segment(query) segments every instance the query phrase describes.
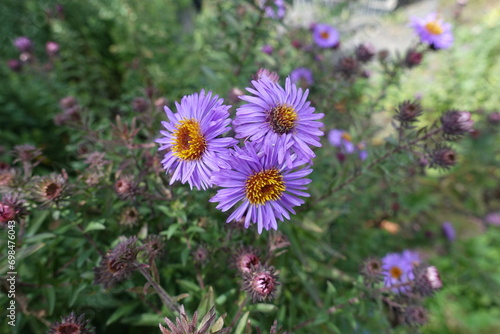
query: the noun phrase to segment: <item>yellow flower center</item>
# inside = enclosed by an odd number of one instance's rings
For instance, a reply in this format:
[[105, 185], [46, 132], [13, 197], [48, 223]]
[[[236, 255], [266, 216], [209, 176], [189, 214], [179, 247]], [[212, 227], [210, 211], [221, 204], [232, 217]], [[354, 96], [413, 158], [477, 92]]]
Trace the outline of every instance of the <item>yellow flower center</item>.
[[329, 37], [329, 33], [325, 31], [324, 31], [320, 33], [321, 38], [326, 39], [330, 38]]
[[392, 278], [399, 280], [403, 273], [401, 269], [398, 267], [392, 267], [390, 270], [390, 274]]
[[176, 127], [177, 129], [174, 133], [174, 140], [172, 141], [173, 147], [172, 146], [173, 155], [181, 159], [191, 161], [200, 159], [207, 148], [207, 143], [205, 138], [201, 131], [200, 125], [195, 119], [183, 119]]
[[352, 141], [352, 137], [348, 133], [344, 132], [341, 136], [344, 140], [346, 140], [350, 142]]
[[276, 168], [270, 169], [255, 173], [246, 179], [245, 189], [246, 197], [252, 205], [253, 204], [262, 205], [268, 201], [277, 200], [281, 197], [286, 188], [283, 179], [283, 177]]
[[269, 114], [267, 120], [270, 124], [274, 131], [279, 134], [289, 133], [294, 129], [296, 122], [298, 118], [298, 115], [293, 107], [285, 104], [277, 106], [271, 110], [270, 109]]
[[442, 34], [443, 30], [443, 29], [439, 22], [435, 21], [430, 21], [432, 22], [428, 22], [425, 26], [425, 29], [430, 33], [434, 35], [438, 35]]

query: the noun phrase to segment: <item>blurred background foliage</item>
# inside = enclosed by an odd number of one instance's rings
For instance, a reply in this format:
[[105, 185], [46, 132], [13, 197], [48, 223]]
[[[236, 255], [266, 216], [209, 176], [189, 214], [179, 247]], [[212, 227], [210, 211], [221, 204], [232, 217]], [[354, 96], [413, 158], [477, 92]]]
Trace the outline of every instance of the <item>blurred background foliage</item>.
[[[471, 2], [460, 19], [454, 21], [455, 46], [450, 50], [426, 54], [423, 64], [412, 70], [400, 69], [396, 78], [388, 78], [382, 61], [367, 66], [374, 75], [351, 82], [332, 78], [332, 64], [342, 55], [354, 52], [348, 48], [330, 53], [311, 52], [291, 46], [292, 39], [307, 45], [312, 42], [309, 31], [286, 22], [262, 18], [252, 1], [203, 1], [203, 9], [198, 14], [190, 0], [23, 1], [3, 0], [0, 4], [0, 87], [0, 142], [4, 147], [3, 162], [13, 163], [7, 153], [16, 145], [27, 143], [42, 148], [45, 155], [36, 173], [41, 174], [65, 169], [76, 184], [87, 168], [79, 156], [83, 149], [104, 151], [110, 162], [105, 179], [97, 186], [74, 185], [71, 202], [78, 203], [78, 211], [68, 207], [33, 210], [27, 220], [25, 239], [17, 258], [22, 300], [14, 333], [45, 333], [46, 323], [56, 321], [73, 310], [86, 313], [99, 333], [157, 333], [164, 316], [172, 316], [152, 294], [141, 294], [143, 279], [136, 275], [108, 293], [92, 283], [93, 269], [99, 262], [99, 255], [81, 231], [92, 237], [103, 251], [115, 246], [120, 235], [162, 234], [167, 239], [166, 253], [157, 263], [162, 286], [173, 296], [184, 294], [181, 302], [191, 314], [198, 308], [203, 315], [213, 303], [231, 321], [244, 298], [233, 271], [227, 270], [231, 250], [242, 244], [266, 250], [269, 234], [257, 235], [254, 230], [231, 230], [224, 222], [227, 216], [214, 209], [205, 192], [193, 191], [178, 184], [167, 186], [163, 172], [146, 177], [139, 172], [146, 167], [145, 155], [156, 156], [156, 147], [138, 151], [114, 144], [111, 126], [117, 124], [117, 115], [126, 125], [139, 118], [139, 132], [135, 143], [150, 143], [155, 139], [164, 115], [159, 111], [150, 119], [142, 118], [130, 103], [138, 96], [150, 102], [165, 96], [171, 107], [185, 95], [206, 88], [228, 100], [232, 88], [244, 89], [260, 66], [268, 68], [285, 77], [297, 66], [311, 67], [315, 78], [310, 97], [318, 111], [325, 113], [325, 132], [334, 128], [348, 129], [355, 142], [365, 141], [372, 160], [397, 144], [391, 121], [396, 106], [406, 99], [420, 98], [425, 110], [420, 125], [429, 125], [448, 109], [471, 110], [478, 130], [454, 146], [460, 153], [459, 164], [450, 171], [421, 170], [412, 154], [401, 153], [325, 199], [323, 195], [364, 165], [359, 159], [349, 158], [340, 163], [333, 148], [323, 139], [324, 148], [316, 150], [311, 197], [292, 220], [278, 225], [291, 244], [289, 251], [272, 260], [282, 282], [276, 301], [249, 305], [244, 309], [252, 326], [268, 330], [275, 319], [289, 331], [302, 322], [316, 316], [316, 321], [296, 333], [408, 333], [408, 326], [392, 327], [384, 304], [367, 298], [350, 305], [349, 300], [363, 291], [358, 271], [363, 259], [410, 248], [417, 250], [440, 271], [445, 288], [426, 302], [431, 320], [421, 331], [428, 333], [500, 333], [500, 270], [499, 227], [486, 224], [484, 217], [500, 208], [500, 160], [498, 128], [486, 119], [500, 104], [500, 23], [500, 7], [484, 0]], [[116, 197], [112, 184], [124, 170], [134, 175], [148, 191], [158, 190], [167, 200], [152, 199], [144, 195], [129, 203]], [[75, 96], [83, 109], [88, 132], [54, 124], [53, 118], [60, 112], [57, 101], [66, 96]], [[17, 74], [4, 64], [19, 55], [11, 43], [18, 36], [27, 36], [34, 41], [36, 61]], [[346, 27], [352, 13], [346, 4], [324, 10], [331, 24]], [[128, 230], [119, 224], [119, 212], [131, 204], [138, 209], [140, 223]], [[457, 240], [451, 243], [441, 235], [441, 222], [452, 221], [457, 231]], [[56, 41], [60, 46], [59, 57], [53, 62], [43, 52], [46, 41]], [[193, 262], [193, 252], [201, 247], [209, 252], [205, 263]], [[342, 310], [328, 315], [326, 309], [332, 305], [345, 305]], [[406, 21], [398, 11], [382, 18]], [[260, 50], [267, 43], [275, 49], [270, 56]], [[440, 8], [445, 12], [454, 4], [443, 0]], [[11, 331], [2, 319], [0, 333]], [[0, 262], [2, 276], [6, 260], [2, 253]], [[64, 5], [63, 13], [54, 12], [57, 4]], [[0, 305], [6, 305], [6, 297], [2, 290]], [[343, 38], [348, 39], [350, 31], [345, 27]]]

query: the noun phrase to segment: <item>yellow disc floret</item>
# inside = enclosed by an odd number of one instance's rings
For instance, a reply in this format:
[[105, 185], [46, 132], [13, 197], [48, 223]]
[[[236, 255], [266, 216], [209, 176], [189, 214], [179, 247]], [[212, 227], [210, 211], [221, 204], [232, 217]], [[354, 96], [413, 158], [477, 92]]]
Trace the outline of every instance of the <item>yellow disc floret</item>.
[[207, 143], [205, 138], [201, 131], [200, 124], [194, 119], [182, 119], [176, 127], [177, 130], [172, 134], [174, 138], [172, 142], [173, 146], [172, 149], [173, 155], [181, 159], [189, 161], [198, 160], [200, 159], [207, 148]]
[[329, 37], [329, 33], [325, 31], [324, 31], [320, 33], [321, 38], [326, 39], [330, 38]]
[[443, 29], [439, 22], [435, 21], [430, 21], [432, 22], [428, 22], [425, 26], [425, 29], [431, 34], [435, 35], [439, 35], [443, 33]]
[[291, 132], [295, 127], [298, 115], [293, 107], [285, 104], [277, 106], [269, 111], [268, 120], [272, 128], [275, 132], [279, 134], [283, 134]]
[[265, 170], [253, 174], [246, 180], [245, 189], [246, 198], [247, 198], [251, 204], [262, 205], [271, 200], [278, 200], [282, 195], [286, 188], [283, 179], [283, 177], [276, 168]]
[[403, 273], [401, 269], [399, 267], [393, 266], [395, 267], [390, 268], [390, 274], [393, 279], [395, 279], [399, 280]]

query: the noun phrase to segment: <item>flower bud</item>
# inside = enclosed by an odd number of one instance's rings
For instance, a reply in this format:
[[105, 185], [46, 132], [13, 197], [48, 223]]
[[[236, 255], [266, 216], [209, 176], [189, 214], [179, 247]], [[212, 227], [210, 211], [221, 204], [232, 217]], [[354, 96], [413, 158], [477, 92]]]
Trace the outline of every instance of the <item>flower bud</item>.
[[365, 43], [357, 46], [355, 52], [357, 58], [360, 62], [365, 63], [370, 62], [368, 61], [372, 60], [376, 53], [375, 47], [371, 44], [369, 43]]
[[448, 169], [456, 164], [457, 160], [457, 156], [455, 151], [448, 146], [444, 145], [438, 145], [431, 153], [431, 158], [430, 167], [435, 168], [440, 167], [444, 169]]
[[58, 43], [51, 41], [50, 41], [46, 43], [46, 52], [49, 57], [54, 57], [58, 55], [59, 51], [60, 48]]
[[8, 67], [14, 72], [21, 72], [22, 68], [22, 62], [16, 59], [12, 59], [8, 60]]
[[256, 300], [261, 301], [270, 300], [275, 297], [276, 289], [279, 284], [277, 274], [276, 276], [274, 267], [267, 267], [261, 265], [253, 268], [252, 272], [244, 274], [243, 279], [243, 289], [251, 296], [254, 303]]
[[418, 293], [423, 296], [429, 296], [433, 294], [437, 290], [441, 289], [443, 285], [438, 271], [436, 267], [434, 266], [419, 265], [414, 269], [415, 281], [414, 290]]
[[260, 68], [254, 76], [254, 80], [260, 80], [263, 76], [267, 76], [272, 82], [277, 83], [279, 80], [279, 75], [275, 72], [273, 72], [265, 68]]
[[29, 53], [32, 51], [33, 45], [32, 41], [28, 38], [24, 36], [20, 37], [19, 37], [14, 40], [14, 46], [22, 53]]
[[419, 102], [415, 101], [405, 101], [400, 104], [396, 110], [396, 114], [393, 118], [400, 122], [402, 127], [407, 128], [412, 128], [412, 123], [416, 122], [418, 118], [422, 113], [422, 108]]
[[134, 110], [141, 113], [147, 111], [149, 107], [149, 104], [147, 100], [141, 97], [135, 97], [131, 103]]
[[474, 122], [471, 118], [471, 114], [468, 112], [454, 110], [450, 110], [443, 114], [441, 118], [442, 129], [445, 136], [459, 136], [472, 131]]
[[422, 61], [423, 57], [423, 53], [417, 51], [413, 49], [409, 49], [406, 54], [405, 60], [404, 61], [404, 65], [408, 68], [412, 68], [419, 65]]
[[247, 273], [251, 273], [254, 267], [258, 266], [260, 264], [260, 260], [258, 254], [256, 250], [252, 248], [241, 248], [233, 255], [232, 262], [234, 267], [242, 274]]

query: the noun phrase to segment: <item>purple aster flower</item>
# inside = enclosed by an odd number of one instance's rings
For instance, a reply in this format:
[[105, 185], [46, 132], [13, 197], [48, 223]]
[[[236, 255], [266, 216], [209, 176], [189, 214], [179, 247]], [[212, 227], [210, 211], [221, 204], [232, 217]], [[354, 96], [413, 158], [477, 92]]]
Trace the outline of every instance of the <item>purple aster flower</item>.
[[272, 54], [273, 50], [273, 47], [270, 45], [264, 45], [261, 50], [263, 51], [261, 52], [268, 54], [268, 55]]
[[352, 139], [350, 135], [345, 131], [343, 130], [334, 129], [329, 132], [328, 137], [330, 144], [336, 147], [341, 149], [343, 151], [348, 154], [351, 154], [355, 152], [356, 148], [354, 144], [352, 143]]
[[[384, 276], [384, 286], [389, 287], [405, 283], [411, 281], [413, 278], [413, 268], [411, 262], [410, 262], [412, 254], [405, 255], [400, 253], [390, 253], [385, 256], [382, 260], [382, 265]], [[391, 289], [395, 292], [405, 292], [410, 290], [410, 286], [401, 286]]]
[[446, 49], [452, 46], [454, 38], [451, 29], [451, 24], [445, 22], [441, 19], [437, 13], [430, 13], [424, 19], [420, 18], [412, 17], [410, 25], [413, 28], [420, 38], [421, 42], [429, 44], [433, 49]]
[[266, 17], [276, 19], [282, 19], [285, 15], [286, 11], [285, 2], [284, 0], [259, 0], [259, 3], [260, 7], [264, 9], [266, 16]]
[[32, 50], [33, 45], [32, 41], [28, 38], [24, 36], [20, 37], [19, 37], [14, 40], [14, 46], [21, 52], [31, 52]]
[[234, 138], [220, 138], [220, 136], [230, 130], [229, 106], [223, 105], [223, 100], [209, 92], [207, 94], [203, 91], [182, 98], [181, 103], [176, 103], [177, 113], [173, 113], [167, 106], [163, 107], [170, 121], [162, 123], [166, 130], [159, 131], [165, 137], [155, 140], [161, 145], [159, 150], [168, 150], [162, 162], [164, 169], [173, 171], [170, 184], [179, 179], [183, 184], [188, 182], [191, 188], [206, 189], [212, 185], [211, 178], [212, 173], [222, 167], [229, 167], [225, 160], [230, 157], [228, 148], [238, 143]]
[[488, 224], [492, 225], [496, 225], [500, 226], [500, 212], [492, 212], [490, 213], [489, 213], [485, 216], [484, 221]]
[[[246, 103], [238, 108], [234, 122], [236, 138], [247, 138], [251, 141], [259, 143], [263, 142], [276, 143], [279, 137], [287, 136], [291, 151], [306, 159], [313, 159], [315, 155], [309, 146], [322, 147], [318, 137], [324, 134], [318, 129], [324, 125], [319, 121], [325, 114], [314, 113], [314, 109], [307, 100], [308, 90], [304, 92], [291, 83], [290, 77], [286, 79], [285, 89], [264, 75], [260, 80], [252, 81], [253, 87], [246, 90], [255, 96], [247, 95], [240, 97]], [[285, 155], [280, 155], [280, 164]]]
[[244, 218], [244, 227], [248, 228], [250, 224], [257, 224], [259, 234], [264, 229], [272, 229], [277, 230], [277, 220], [290, 219], [289, 212], [296, 214], [292, 207], [299, 206], [305, 202], [297, 196], [310, 197], [304, 191], [312, 180], [304, 178], [313, 171], [307, 168], [296, 170], [296, 168], [304, 164], [296, 155], [291, 156], [292, 164], [288, 167], [286, 162], [279, 163], [279, 156], [284, 150], [284, 139], [280, 139], [276, 145], [266, 141], [263, 147], [258, 151], [255, 143], [249, 142], [242, 148], [236, 147], [232, 159], [229, 160], [230, 169], [222, 169], [213, 175], [213, 184], [222, 187], [210, 201], [219, 203], [216, 208], [224, 212], [240, 203], [237, 209], [228, 217], [227, 222], [236, 221]]
[[340, 43], [340, 35], [338, 31], [333, 27], [327, 24], [319, 23], [314, 26], [313, 31], [313, 38], [317, 45], [322, 48], [333, 48], [337, 47]]
[[453, 228], [453, 224], [447, 221], [448, 222], [444, 222], [441, 227], [444, 235], [449, 241], [454, 241], [456, 238], [456, 232], [454, 226]]
[[365, 142], [362, 142], [357, 145], [357, 146], [359, 158], [363, 161], [367, 159], [368, 155], [368, 153], [365, 148], [366, 146]]
[[46, 43], [46, 51], [49, 56], [54, 57], [52, 56], [57, 56], [58, 53], [60, 48], [58, 43], [51, 41], [50, 41]]
[[290, 73], [290, 78], [292, 83], [297, 85], [301, 87], [307, 87], [312, 86], [314, 82], [313, 77], [312, 71], [309, 69], [304, 67], [300, 67], [295, 69]]

